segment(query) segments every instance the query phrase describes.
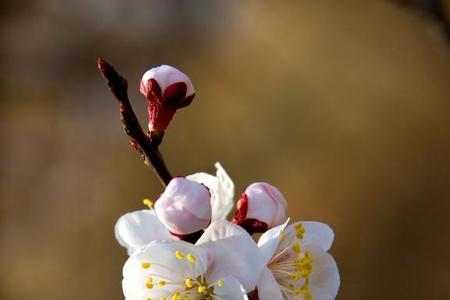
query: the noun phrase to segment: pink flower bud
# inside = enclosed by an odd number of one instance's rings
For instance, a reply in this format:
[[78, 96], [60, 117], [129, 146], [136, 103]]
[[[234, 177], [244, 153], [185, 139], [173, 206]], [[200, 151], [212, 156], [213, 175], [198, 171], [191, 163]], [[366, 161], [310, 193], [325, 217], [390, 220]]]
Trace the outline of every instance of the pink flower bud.
[[167, 65], [161, 65], [161, 66], [153, 68], [148, 71], [143, 75], [140, 86], [140, 91], [148, 100], [149, 124], [149, 128], [150, 132], [163, 133], [169, 124], [176, 110], [189, 105], [192, 101], [195, 94], [193, 86], [189, 78], [183, 73], [177, 69]]
[[282, 224], [286, 221], [287, 217], [286, 218], [287, 203], [284, 197], [278, 189], [267, 183], [253, 183], [245, 189], [245, 190], [237, 204], [237, 210], [233, 220], [233, 222], [240, 225], [251, 233], [260, 232], [264, 232], [269, 229]]
[[156, 202], [155, 207], [155, 211], [157, 216], [170, 232], [176, 235], [186, 235], [198, 231], [207, 227], [211, 221], [212, 211], [211, 213], [210, 194], [207, 188], [203, 185], [186, 179], [182, 177], [176, 177], [171, 180], [164, 192]]

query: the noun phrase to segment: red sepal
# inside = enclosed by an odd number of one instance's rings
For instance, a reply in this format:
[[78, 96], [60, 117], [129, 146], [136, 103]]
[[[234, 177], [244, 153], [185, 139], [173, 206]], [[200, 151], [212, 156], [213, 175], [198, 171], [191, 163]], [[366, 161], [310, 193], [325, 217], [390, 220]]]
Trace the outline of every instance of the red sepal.
[[248, 205], [248, 197], [244, 192], [241, 197], [237, 203], [237, 210], [233, 218], [232, 222], [240, 226], [246, 230], [249, 234], [258, 233], [262, 233], [268, 230], [268, 225], [264, 222], [262, 222], [256, 219], [247, 219]]
[[192, 102], [195, 94], [194, 94], [186, 98], [187, 87], [184, 82], [177, 82], [166, 87], [165, 91], [162, 91], [158, 83], [155, 79], [151, 78], [145, 85], [141, 82], [141, 90], [146, 96], [148, 100], [148, 108], [150, 123], [152, 131], [155, 131], [159, 133], [165, 131], [173, 117], [177, 109], [187, 106]]
[[232, 220], [232, 222], [238, 225], [241, 225], [245, 220], [247, 215], [248, 207], [248, 198], [246, 194], [244, 193], [243, 193], [237, 203], [237, 209], [234, 216]]

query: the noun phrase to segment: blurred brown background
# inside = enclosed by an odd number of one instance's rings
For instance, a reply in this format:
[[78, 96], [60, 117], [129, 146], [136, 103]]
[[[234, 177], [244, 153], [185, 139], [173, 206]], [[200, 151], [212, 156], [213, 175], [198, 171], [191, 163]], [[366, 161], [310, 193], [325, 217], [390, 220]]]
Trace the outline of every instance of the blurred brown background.
[[127, 254], [114, 240], [113, 225], [120, 214], [142, 208], [142, 198], [157, 197], [162, 190], [158, 182], [133, 151], [121, 130], [116, 104], [96, 70], [96, 56], [101, 55], [110, 60], [129, 81], [131, 99], [144, 124], [146, 117], [146, 103], [138, 91], [140, 78], [146, 69], [164, 63], [176, 66], [190, 75], [197, 92], [193, 105], [177, 114], [161, 147], [173, 174], [185, 175], [202, 170], [214, 173], [213, 163], [219, 159], [233, 178], [239, 194], [251, 181], [267, 181], [279, 187], [289, 201], [291, 217], [295, 220], [322, 220], [335, 229], [336, 240], [332, 250], [340, 268], [342, 284], [338, 299], [450, 299], [450, 59], [444, 19], [448, 12], [448, 1], [441, 1], [441, 15], [424, 13], [423, 1], [170, 1], [68, 0], [2, 1], [0, 104], [1, 125], [0, 298], [7, 300], [56, 299], [75, 300], [121, 299], [121, 269]]

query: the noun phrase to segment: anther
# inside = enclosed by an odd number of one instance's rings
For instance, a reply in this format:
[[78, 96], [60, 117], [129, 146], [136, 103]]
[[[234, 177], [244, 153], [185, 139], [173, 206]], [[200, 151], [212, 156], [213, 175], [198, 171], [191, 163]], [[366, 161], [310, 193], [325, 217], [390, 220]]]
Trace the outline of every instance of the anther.
[[180, 259], [184, 259], [185, 255], [179, 251], [176, 251], [175, 254], [176, 258], [182, 260]]
[[152, 289], [153, 287], [153, 281], [151, 277], [150, 277], [146, 280], [145, 284], [148, 289]]
[[161, 279], [158, 283], [158, 285], [162, 287], [166, 285], [166, 281], [162, 280]]
[[150, 208], [154, 207], [153, 206], [153, 201], [151, 201], [151, 200], [147, 198], [143, 200], [143, 204], [149, 207]]
[[203, 285], [202, 285], [198, 287], [197, 290], [199, 293], [205, 293], [207, 289], [207, 287]]
[[194, 263], [195, 263], [196, 259], [197, 258], [193, 255], [189, 253], [190, 254], [186, 254], [188, 255], [186, 256], [189, 262]]
[[293, 244], [292, 248], [295, 253], [300, 253], [300, 245], [298, 241], [295, 241], [294, 246]]
[[296, 224], [295, 226], [296, 236], [297, 238], [302, 239], [304, 235], [305, 231], [304, 226], [303, 228], [302, 224]]
[[143, 262], [141, 265], [141, 266], [143, 269], [147, 269], [150, 268], [151, 264], [147, 262]]
[[190, 278], [186, 278], [185, 280], [185, 284], [187, 288], [192, 288], [193, 286], [193, 284]]
[[217, 285], [220, 287], [224, 286], [223, 285], [223, 281], [224, 280], [220, 279], [217, 281]]

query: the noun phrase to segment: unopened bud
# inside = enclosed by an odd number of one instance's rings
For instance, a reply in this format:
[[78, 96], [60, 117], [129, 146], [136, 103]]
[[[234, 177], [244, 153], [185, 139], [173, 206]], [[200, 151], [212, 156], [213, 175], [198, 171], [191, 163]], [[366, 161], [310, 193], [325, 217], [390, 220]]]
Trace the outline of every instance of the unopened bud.
[[186, 235], [198, 231], [207, 227], [211, 221], [211, 211], [210, 194], [207, 188], [203, 185], [186, 179], [181, 177], [176, 177], [170, 181], [164, 192], [156, 202], [155, 207], [155, 211], [158, 217], [164, 225], [168, 228], [170, 232], [176, 235]]
[[158, 135], [163, 134], [173, 117], [177, 109], [187, 106], [192, 102], [195, 94], [193, 86], [188, 76], [177, 69], [167, 65], [161, 65], [161, 66], [153, 68], [148, 71], [143, 75], [140, 86], [140, 91], [148, 100], [149, 124], [149, 132]]
[[250, 232], [263, 232], [269, 229], [282, 224], [286, 221], [287, 217], [286, 218], [287, 203], [284, 197], [278, 189], [267, 183], [253, 183], [245, 189], [245, 190], [237, 204], [237, 210], [233, 220], [233, 222], [242, 226]]

